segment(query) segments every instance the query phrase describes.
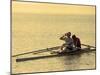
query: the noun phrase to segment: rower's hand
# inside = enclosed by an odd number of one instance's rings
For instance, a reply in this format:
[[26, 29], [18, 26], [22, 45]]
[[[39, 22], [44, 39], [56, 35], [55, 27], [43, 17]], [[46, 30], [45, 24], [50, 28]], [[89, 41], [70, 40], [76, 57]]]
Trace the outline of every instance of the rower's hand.
[[61, 38], [60, 36], [60, 40], [64, 40], [65, 39], [65, 35], [64, 34]]

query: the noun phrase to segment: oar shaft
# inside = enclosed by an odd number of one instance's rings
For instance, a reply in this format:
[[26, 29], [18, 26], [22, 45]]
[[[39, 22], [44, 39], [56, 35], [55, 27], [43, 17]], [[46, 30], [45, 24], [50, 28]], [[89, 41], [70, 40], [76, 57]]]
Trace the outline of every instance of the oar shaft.
[[84, 44], [81, 44], [81, 45], [93, 48], [97, 48], [96, 47]]
[[56, 49], [57, 49], [61, 46], [55, 46], [57, 47], [53, 47], [44, 49], [33, 51], [23, 53], [11, 56], [14, 57], [19, 56], [32, 53], [36, 53], [41, 52], [48, 51]]

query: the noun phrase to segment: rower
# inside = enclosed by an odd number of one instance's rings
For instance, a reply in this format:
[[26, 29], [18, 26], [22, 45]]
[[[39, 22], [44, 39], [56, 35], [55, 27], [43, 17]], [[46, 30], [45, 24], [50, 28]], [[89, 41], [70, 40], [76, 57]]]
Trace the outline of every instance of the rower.
[[71, 32], [67, 32], [69, 33], [65, 33], [65, 35], [61, 37], [60, 36], [60, 40], [66, 41], [65, 42], [61, 47], [61, 52], [64, 51], [68, 50], [66, 49], [72, 50], [73, 48], [73, 41], [71, 37]]
[[80, 50], [81, 48], [81, 42], [79, 38], [77, 37], [75, 36], [77, 35], [73, 35], [72, 37], [75, 48]]

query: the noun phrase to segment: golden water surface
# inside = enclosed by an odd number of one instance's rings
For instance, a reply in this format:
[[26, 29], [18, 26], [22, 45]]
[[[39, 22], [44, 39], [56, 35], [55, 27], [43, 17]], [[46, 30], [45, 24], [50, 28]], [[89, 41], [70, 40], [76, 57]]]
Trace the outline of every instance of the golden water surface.
[[[81, 40], [82, 43], [91, 45], [95, 46], [95, 7], [93, 6], [86, 6], [68, 5], [53, 4], [39, 3], [20, 2], [18, 2], [14, 1], [12, 4], [12, 55], [15, 55], [21, 53], [32, 51], [45, 48], [56, 46], [63, 44], [64, 42], [58, 39], [63, 35], [63, 34], [70, 31], [72, 34], [76, 34]], [[12, 72], [14, 73], [18, 73], [37, 72], [58, 71], [66, 70], [70, 70], [89, 69], [95, 69], [95, 52], [89, 52], [91, 53], [86, 53], [79, 55], [64, 56], [60, 57], [50, 58], [44, 59], [34, 60], [23, 62], [18, 63], [14, 60], [17, 58], [18, 58], [22, 56], [12, 58]], [[47, 51], [46, 53], [42, 53], [37, 55], [38, 56], [47, 55], [48, 53]], [[33, 54], [29, 54], [27, 55], [21, 57], [23, 57], [35, 56]]]

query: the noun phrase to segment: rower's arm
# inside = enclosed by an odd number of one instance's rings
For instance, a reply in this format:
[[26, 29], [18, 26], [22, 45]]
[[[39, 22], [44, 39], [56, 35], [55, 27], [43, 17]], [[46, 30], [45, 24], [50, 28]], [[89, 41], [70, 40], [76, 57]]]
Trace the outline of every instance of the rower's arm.
[[66, 38], [67, 37], [64, 36], [60, 37], [60, 40], [65, 40]]

